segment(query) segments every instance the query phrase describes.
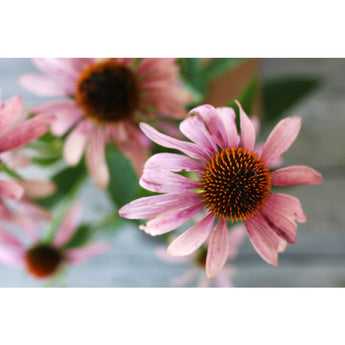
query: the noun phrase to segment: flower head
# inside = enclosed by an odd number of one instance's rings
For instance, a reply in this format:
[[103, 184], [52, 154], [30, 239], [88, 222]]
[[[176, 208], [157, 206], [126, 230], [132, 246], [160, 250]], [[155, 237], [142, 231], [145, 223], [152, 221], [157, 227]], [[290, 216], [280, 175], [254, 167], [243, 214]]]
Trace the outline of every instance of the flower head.
[[22, 86], [40, 95], [47, 96], [66, 96], [63, 100], [46, 102], [30, 109], [36, 113], [54, 112], [58, 118], [51, 128], [55, 135], [63, 135], [73, 127], [65, 142], [64, 149], [64, 156], [67, 163], [71, 165], [77, 165], [86, 149], [86, 162], [91, 175], [98, 186], [104, 188], [108, 185], [109, 176], [104, 153], [105, 145], [110, 142], [115, 142], [122, 152], [130, 158], [136, 170], [140, 176], [148, 151], [148, 144], [138, 127], [139, 119], [155, 119], [154, 114], [163, 120], [184, 118], [186, 114], [183, 105], [191, 100], [190, 95], [177, 84], [178, 68], [174, 59], [153, 59], [149, 58], [139, 59], [126, 58], [118, 59], [67, 59], [48, 58], [44, 59], [33, 59], [33, 63], [43, 73], [24, 75], [19, 79]]
[[[158, 235], [173, 230], [189, 220], [201, 211], [206, 212], [206, 216], [174, 240], [167, 250], [171, 255], [180, 256], [188, 255], [197, 250], [209, 237], [207, 275], [211, 277], [217, 274], [224, 265], [228, 251], [228, 222], [243, 221], [253, 246], [265, 261], [274, 265], [278, 265], [278, 252], [283, 251], [288, 243], [296, 243], [297, 222], [305, 222], [306, 218], [298, 199], [283, 193], [272, 193], [272, 186], [289, 186], [322, 183], [322, 176], [312, 168], [305, 166], [293, 166], [271, 171], [270, 166], [278, 160], [294, 141], [298, 134], [301, 124], [301, 117], [294, 116], [281, 120], [272, 131], [265, 143], [260, 154], [255, 149], [256, 134], [254, 126], [238, 102], [240, 110], [240, 133], [238, 133], [233, 109], [224, 107], [216, 109], [210, 105], [202, 105], [192, 110], [189, 117], [180, 123], [180, 130], [191, 142], [175, 139], [159, 132], [147, 124], [141, 123], [141, 129], [150, 139], [160, 145], [181, 151], [188, 156], [172, 153], [160, 153], [153, 156], [146, 162], [139, 184], [148, 190], [162, 194], [135, 200], [121, 208], [119, 212], [122, 217], [136, 219], [149, 219], [143, 230], [152, 235]], [[189, 177], [177, 173], [186, 170]]]
[[16, 236], [11, 232], [0, 228], [0, 260], [5, 264], [12, 266], [24, 266], [28, 272], [37, 278], [48, 278], [54, 275], [62, 266], [81, 263], [92, 257], [102, 253], [109, 248], [109, 243], [103, 242], [89, 244], [79, 247], [70, 247], [68, 243], [77, 230], [80, 216], [80, 204], [75, 204], [70, 210], [60, 224], [51, 243], [39, 238], [32, 236], [28, 239], [30, 243], [25, 243], [24, 239]]
[[[202, 246], [196, 251], [190, 255], [179, 257], [169, 255], [166, 251], [166, 248], [162, 246], [157, 248], [156, 255], [161, 261], [173, 264], [189, 264], [191, 267], [180, 276], [176, 277], [171, 280], [171, 284], [177, 286], [190, 284], [198, 276], [198, 287], [206, 287], [212, 285], [220, 287], [233, 287], [232, 278], [235, 272], [234, 268], [230, 265], [224, 265], [222, 269], [211, 279], [208, 278], [205, 273], [205, 267], [207, 264], [207, 244]], [[245, 229], [243, 225], [236, 225], [231, 228], [229, 235], [229, 249], [227, 259], [227, 263], [237, 257], [238, 250], [244, 239], [245, 233]]]

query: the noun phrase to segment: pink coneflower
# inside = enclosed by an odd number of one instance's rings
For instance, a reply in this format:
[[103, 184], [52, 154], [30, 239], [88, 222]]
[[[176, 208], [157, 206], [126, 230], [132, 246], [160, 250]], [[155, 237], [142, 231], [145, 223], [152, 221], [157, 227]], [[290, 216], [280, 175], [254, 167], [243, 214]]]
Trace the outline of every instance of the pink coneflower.
[[[55, 118], [55, 116], [50, 114], [41, 115], [29, 120], [25, 120], [23, 117], [23, 104], [21, 96], [15, 96], [9, 100], [0, 104], [0, 163], [2, 158], [2, 154], [7, 153], [12, 150], [15, 150], [38, 138], [48, 131], [51, 123]], [[0, 195], [17, 200], [23, 196], [24, 190], [19, 184], [11, 180], [0, 180]]]
[[[207, 246], [202, 246], [192, 254], [185, 256], [178, 257], [169, 255], [166, 251], [166, 247], [161, 246], [156, 249], [156, 256], [162, 261], [173, 264], [183, 264], [192, 266], [180, 276], [176, 277], [171, 280], [171, 285], [178, 286], [190, 284], [194, 279], [198, 278], [198, 286], [201, 287], [213, 286], [224, 287], [233, 287], [232, 278], [235, 272], [234, 268], [230, 265], [226, 264], [213, 278], [209, 279], [205, 273], [205, 266], [208, 264], [207, 259]], [[236, 258], [238, 250], [244, 239], [245, 233], [245, 227], [242, 225], [236, 225], [231, 228], [229, 235], [229, 250], [227, 258], [227, 263]]]
[[30, 238], [30, 243], [26, 243], [20, 238], [10, 232], [0, 228], [0, 260], [5, 264], [11, 266], [24, 266], [28, 272], [37, 278], [48, 278], [54, 275], [62, 266], [72, 264], [79, 264], [92, 257], [102, 253], [109, 248], [109, 243], [104, 242], [89, 244], [79, 247], [74, 247], [66, 246], [77, 230], [80, 216], [80, 204], [75, 204], [68, 213], [59, 226], [51, 243], [43, 241], [38, 238], [34, 239]]
[[72, 59], [47, 58], [33, 60], [34, 65], [43, 73], [24, 75], [19, 79], [22, 86], [39, 95], [48, 96], [66, 96], [63, 100], [46, 102], [30, 109], [36, 113], [54, 112], [58, 117], [52, 128], [53, 133], [59, 136], [64, 134], [73, 127], [65, 142], [64, 149], [64, 156], [67, 163], [71, 165], [77, 165], [86, 149], [86, 162], [91, 175], [98, 186], [104, 188], [109, 184], [109, 174], [105, 158], [105, 145], [110, 142], [115, 142], [122, 152], [130, 158], [138, 174], [142, 174], [142, 167], [147, 157], [148, 147], [146, 140], [138, 128], [139, 120], [147, 119], [154, 120], [157, 114], [157, 119], [181, 119], [187, 115], [183, 105], [191, 100], [190, 95], [177, 84], [177, 79], [179, 71], [175, 59], [134, 58], [88, 59], [84, 58]]
[[[167, 250], [171, 255], [182, 256], [190, 254], [202, 245], [210, 235], [207, 257], [210, 263], [206, 270], [207, 275], [211, 277], [217, 274], [223, 266], [228, 252], [228, 222], [243, 221], [252, 244], [264, 260], [273, 265], [278, 265], [278, 252], [283, 251], [288, 243], [296, 243], [296, 222], [305, 222], [306, 218], [298, 199], [284, 193], [271, 193], [272, 185], [283, 186], [291, 186], [322, 183], [322, 176], [312, 168], [305, 166], [290, 166], [272, 172], [268, 167], [287, 150], [297, 137], [301, 124], [301, 117], [294, 116], [281, 120], [275, 127], [266, 141], [260, 155], [253, 151], [256, 139], [254, 124], [245, 113], [238, 102], [240, 110], [240, 123], [241, 133], [238, 135], [233, 108], [216, 108], [209, 105], [202, 105], [192, 110], [189, 117], [179, 124], [181, 132], [193, 142], [181, 141], [160, 133], [144, 122], [140, 126], [143, 132], [153, 141], [160, 145], [181, 151], [190, 157], [173, 153], [160, 153], [153, 156], [147, 161], [140, 182], [141, 186], [151, 191], [165, 194], [138, 199], [124, 206], [119, 212], [122, 217], [134, 219], [150, 219], [143, 228], [150, 235], [159, 235], [175, 229], [189, 220], [202, 210], [208, 212], [205, 217], [174, 240]], [[188, 172], [189, 178], [176, 173], [184, 170]]]

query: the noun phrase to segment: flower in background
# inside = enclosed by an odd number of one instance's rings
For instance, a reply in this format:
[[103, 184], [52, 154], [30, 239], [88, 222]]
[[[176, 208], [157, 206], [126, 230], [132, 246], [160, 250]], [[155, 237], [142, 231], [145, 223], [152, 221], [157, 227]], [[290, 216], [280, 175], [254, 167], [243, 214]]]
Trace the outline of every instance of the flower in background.
[[177, 84], [177, 79], [179, 72], [175, 59], [156, 58], [114, 58], [104, 59], [82, 58], [41, 58], [33, 59], [33, 63], [43, 73], [23, 75], [20, 79], [20, 84], [27, 89], [39, 95], [46, 96], [65, 96], [65, 99], [46, 102], [31, 109], [34, 113], [43, 114], [47, 112], [52, 112], [58, 116], [52, 127], [52, 132], [58, 136], [64, 135], [69, 129], [73, 128], [66, 140], [64, 146], [64, 155], [66, 162], [70, 165], [76, 165], [86, 150], [86, 162], [90, 173], [96, 184], [101, 188], [105, 188], [109, 181], [109, 173], [105, 158], [105, 145], [110, 142], [115, 142], [121, 151], [130, 159], [139, 176], [148, 153], [149, 144], [138, 128], [138, 120], [155, 120], [157, 114], [157, 120], [180, 119], [187, 115], [183, 105], [191, 101], [191, 96]]
[[[24, 117], [22, 97], [20, 96], [16, 96], [3, 103], [0, 102], [0, 162], [1, 162], [3, 154], [8, 153], [21, 147], [37, 139], [49, 130], [49, 126], [56, 116], [47, 113], [28, 120]], [[24, 189], [16, 181], [10, 180], [0, 180], [0, 195], [4, 196], [11, 199], [16, 200], [20, 199], [24, 193]]]
[[[193, 266], [180, 276], [176, 277], [171, 280], [171, 284], [175, 286], [187, 285], [192, 282], [195, 278], [199, 277], [198, 282], [198, 287], [206, 287], [212, 285], [220, 287], [232, 287], [232, 276], [234, 275], [235, 271], [233, 267], [229, 265], [225, 265], [213, 278], [209, 279], [205, 273], [205, 267], [207, 264], [207, 246], [202, 246], [194, 253], [186, 256], [178, 257], [169, 255], [166, 251], [165, 247], [162, 246], [157, 248], [156, 252], [156, 256], [162, 261], [173, 264], [189, 264]], [[242, 225], [236, 225], [231, 228], [229, 235], [229, 249], [227, 259], [229, 261], [235, 259], [237, 255], [239, 246], [242, 244], [245, 236], [245, 227]]]
[[77, 230], [81, 211], [80, 204], [75, 204], [66, 215], [56, 231], [53, 239], [50, 243], [33, 236], [29, 239], [29, 243], [25, 243], [23, 239], [14, 235], [12, 232], [0, 228], [0, 261], [9, 266], [24, 266], [30, 274], [38, 278], [48, 278], [53, 276], [63, 266], [73, 264], [79, 264], [92, 257], [101, 254], [109, 248], [109, 243], [104, 242], [89, 244], [79, 247], [72, 247], [67, 244], [72, 238]]
[[[186, 222], [203, 210], [208, 213], [205, 217], [174, 240], [168, 248], [168, 253], [175, 256], [184, 256], [193, 253], [209, 238], [206, 271], [208, 277], [213, 277], [222, 269], [228, 254], [228, 221], [234, 222], [243, 221], [253, 246], [265, 261], [274, 265], [278, 265], [278, 253], [284, 250], [287, 244], [296, 242], [297, 222], [305, 222], [306, 218], [298, 199], [287, 194], [271, 192], [272, 185], [281, 186], [291, 186], [322, 183], [322, 177], [318, 172], [308, 166], [291, 166], [273, 171], [269, 169], [270, 164], [283, 155], [297, 137], [301, 124], [301, 117], [293, 116], [282, 120], [275, 126], [264, 145], [261, 154], [254, 152], [256, 137], [254, 126], [238, 102], [240, 110], [240, 135], [237, 131], [234, 109], [224, 107], [216, 109], [210, 105], [202, 105], [192, 110], [189, 117], [180, 123], [180, 131], [193, 142], [178, 140], [161, 133], [143, 122], [140, 126], [143, 132], [153, 141], [162, 146], [182, 151], [188, 156], [172, 153], [161, 153], [151, 156], [146, 163], [140, 181], [141, 186], [151, 191], [163, 194], [138, 199], [122, 207], [119, 212], [120, 216], [133, 219], [150, 219], [145, 226], [140, 227], [151, 235], [159, 235], [173, 230]], [[186, 170], [189, 177], [176, 173]]]

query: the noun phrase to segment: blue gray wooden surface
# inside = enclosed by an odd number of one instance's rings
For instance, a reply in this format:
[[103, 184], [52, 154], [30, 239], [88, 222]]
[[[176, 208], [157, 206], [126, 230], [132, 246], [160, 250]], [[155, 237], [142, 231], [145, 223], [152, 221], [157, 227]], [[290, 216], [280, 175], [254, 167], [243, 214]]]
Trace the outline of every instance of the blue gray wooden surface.
[[[271, 267], [258, 256], [247, 239], [241, 248], [239, 256], [234, 262], [236, 273], [233, 279], [234, 285], [242, 287], [345, 287], [345, 136], [345, 59], [263, 59], [261, 63], [262, 79], [280, 75], [308, 75], [319, 76], [324, 80], [320, 88], [288, 112], [286, 116], [296, 114], [302, 116], [303, 122], [299, 137], [285, 156], [285, 164], [303, 164], [312, 166], [323, 174], [325, 181], [322, 185], [298, 187], [290, 191], [292, 195], [299, 196], [308, 219], [307, 223], [298, 225], [298, 244], [288, 246], [285, 252], [281, 254], [279, 267]], [[169, 286], [169, 280], [185, 271], [185, 266], [164, 264], [154, 257], [154, 249], [159, 243], [135, 228], [128, 226], [117, 233], [111, 250], [81, 266], [77, 266], [69, 270], [65, 280], [67, 286], [78, 287], [162, 287]], [[27, 105], [33, 104], [41, 100], [17, 86], [17, 78], [21, 73], [34, 71], [29, 59], [0, 59], [0, 85], [2, 89], [2, 98], [6, 99], [16, 94], [22, 94]], [[111, 211], [111, 205], [104, 194], [89, 181], [81, 196], [84, 206], [84, 216], [91, 220], [99, 218], [94, 208], [95, 204]], [[18, 287], [41, 286], [42, 282], [32, 279], [20, 270], [9, 269], [0, 265], [0, 287]], [[32, 174], [40, 174], [40, 171], [32, 170]], [[269, 129], [263, 135], [264, 139]]]

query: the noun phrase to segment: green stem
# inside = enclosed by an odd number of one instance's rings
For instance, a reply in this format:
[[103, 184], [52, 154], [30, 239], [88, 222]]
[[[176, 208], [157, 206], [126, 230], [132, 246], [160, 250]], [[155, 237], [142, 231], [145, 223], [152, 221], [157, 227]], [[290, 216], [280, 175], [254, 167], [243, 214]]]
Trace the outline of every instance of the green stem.
[[20, 175], [16, 172], [10, 168], [3, 162], [1, 162], [0, 165], [0, 169], [8, 175], [15, 178], [16, 179], [24, 181], [25, 179]]

